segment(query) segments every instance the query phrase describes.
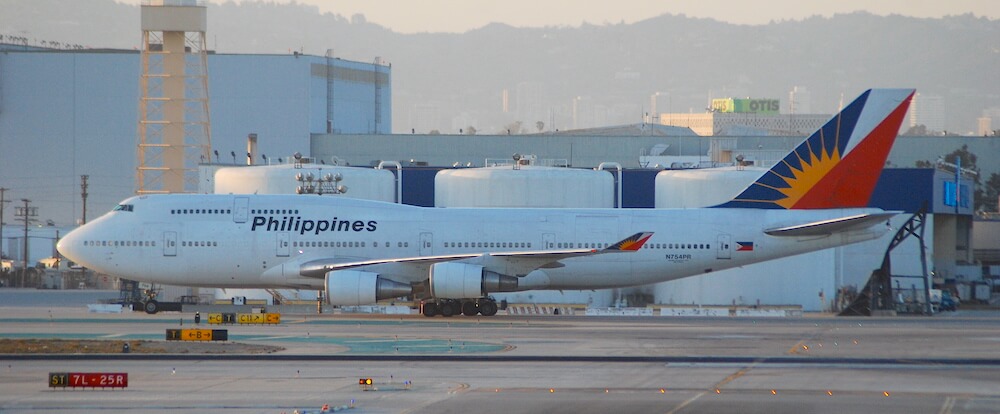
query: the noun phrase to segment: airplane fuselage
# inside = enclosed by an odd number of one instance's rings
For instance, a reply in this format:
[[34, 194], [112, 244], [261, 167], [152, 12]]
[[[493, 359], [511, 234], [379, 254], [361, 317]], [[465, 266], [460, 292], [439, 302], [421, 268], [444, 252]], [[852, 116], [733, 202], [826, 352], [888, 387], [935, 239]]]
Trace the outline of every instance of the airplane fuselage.
[[[323, 288], [324, 279], [300, 275], [302, 264], [321, 258], [343, 262], [491, 252], [524, 252], [575, 249], [601, 249], [629, 234], [648, 231], [655, 234], [637, 251], [568, 258], [520, 276], [518, 290], [545, 289], [594, 289], [640, 285], [671, 280], [881, 237], [887, 227], [876, 226], [824, 236], [780, 237], [765, 235], [765, 228], [882, 211], [877, 209], [783, 210], [721, 208], [672, 210], [662, 209], [494, 209], [426, 208], [329, 196], [283, 195], [172, 195], [132, 197], [109, 213], [75, 231], [60, 242], [60, 252], [93, 270], [130, 279], [183, 286], [261, 288]], [[368, 269], [407, 284], [426, 280], [426, 274], [399, 271], [391, 265], [373, 265]], [[471, 257], [457, 262], [476, 262]]]

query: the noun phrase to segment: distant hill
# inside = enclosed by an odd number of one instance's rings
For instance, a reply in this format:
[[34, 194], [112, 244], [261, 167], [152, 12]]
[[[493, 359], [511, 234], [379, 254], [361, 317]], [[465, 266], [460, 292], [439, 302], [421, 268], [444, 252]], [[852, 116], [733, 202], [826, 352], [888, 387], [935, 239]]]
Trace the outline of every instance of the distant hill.
[[[792, 86], [806, 87], [810, 93], [812, 113], [834, 113], [842, 94], [847, 100], [868, 87], [916, 87], [922, 94], [943, 96], [948, 130], [960, 133], [973, 130], [984, 109], [1000, 107], [1000, 21], [966, 15], [927, 19], [857, 13], [748, 26], [667, 14], [631, 24], [585, 25], [578, 27], [516, 28], [496, 23], [461, 34], [432, 33], [398, 34], [362, 18], [320, 13], [315, 7], [296, 4], [229, 2], [209, 5], [209, 47], [220, 53], [288, 53], [296, 51], [323, 56], [329, 48], [340, 58], [372, 62], [378, 55], [393, 65], [393, 123], [395, 132], [439, 130], [450, 134], [470, 125], [487, 134], [520, 120], [534, 132], [537, 120], [545, 123], [544, 129], [637, 123], [652, 105], [650, 96], [659, 91], [658, 112], [702, 112], [711, 97], [766, 97], [787, 100]], [[101, 0], [67, 2], [58, 0], [0, 0], [0, 34], [95, 47], [136, 48], [140, 44], [139, 7]], [[508, 113], [503, 112], [503, 89], [508, 91]]]

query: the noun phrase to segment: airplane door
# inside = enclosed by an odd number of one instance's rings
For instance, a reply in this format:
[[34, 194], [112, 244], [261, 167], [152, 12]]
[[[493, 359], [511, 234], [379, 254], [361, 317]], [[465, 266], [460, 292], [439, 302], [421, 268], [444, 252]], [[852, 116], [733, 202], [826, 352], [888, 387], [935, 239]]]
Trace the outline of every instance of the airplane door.
[[164, 232], [163, 243], [163, 256], [177, 256], [177, 232], [168, 231]]
[[233, 219], [235, 223], [245, 223], [248, 219], [248, 197], [237, 197], [234, 199], [233, 214]]
[[732, 244], [731, 239], [731, 235], [725, 234], [718, 235], [717, 250], [717, 259], [731, 259], [731, 246]]
[[422, 256], [433, 255], [433, 233], [424, 232], [420, 234], [420, 239], [419, 254]]
[[555, 249], [555, 237], [553, 233], [543, 233], [543, 242], [542, 249]]
[[277, 232], [276, 235], [276, 256], [281, 257], [289, 257], [289, 232]]

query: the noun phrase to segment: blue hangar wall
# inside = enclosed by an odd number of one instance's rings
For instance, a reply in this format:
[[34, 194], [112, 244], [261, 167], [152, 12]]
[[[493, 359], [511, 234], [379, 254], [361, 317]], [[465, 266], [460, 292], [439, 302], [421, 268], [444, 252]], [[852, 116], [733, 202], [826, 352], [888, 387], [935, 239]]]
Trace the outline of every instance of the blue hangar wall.
[[[883, 170], [869, 203], [870, 207], [914, 213], [926, 202], [930, 208], [930, 213], [941, 213], [954, 214], [956, 203], [949, 193], [953, 188], [954, 176], [932, 169], [903, 168]], [[622, 203], [624, 208], [655, 208], [655, 176], [661, 170], [637, 169], [625, 169], [623, 173]], [[429, 207], [434, 207], [435, 182], [434, 178], [438, 171], [453, 168], [439, 167], [404, 167], [402, 197], [405, 204]], [[973, 213], [968, 201], [957, 200], [959, 214], [968, 215]], [[969, 179], [962, 179], [960, 188], [968, 192], [973, 184]]]
[[[39, 218], [68, 224], [80, 217], [79, 184], [81, 174], [90, 174], [89, 218], [109, 210], [120, 200], [134, 194], [135, 183], [140, 61], [137, 51], [11, 51], [0, 46], [0, 176], [4, 187], [12, 188], [7, 197], [30, 198], [39, 209]], [[210, 54], [208, 60], [212, 148], [220, 153], [222, 162], [231, 161], [230, 152], [245, 154], [247, 133], [259, 134], [259, 151], [269, 157], [284, 157], [296, 151], [308, 154], [310, 134], [332, 132], [359, 134], [389, 133], [391, 126], [391, 74], [388, 66], [303, 55], [250, 55]], [[328, 112], [332, 120], [328, 126]]]

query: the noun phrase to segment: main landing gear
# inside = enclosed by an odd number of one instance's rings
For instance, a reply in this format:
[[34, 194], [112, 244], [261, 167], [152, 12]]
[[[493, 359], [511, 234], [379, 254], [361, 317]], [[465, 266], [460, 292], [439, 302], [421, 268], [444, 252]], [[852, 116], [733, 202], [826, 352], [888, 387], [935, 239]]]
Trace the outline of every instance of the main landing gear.
[[474, 316], [478, 314], [485, 316], [495, 316], [498, 310], [498, 306], [495, 300], [491, 298], [481, 298], [477, 299], [440, 299], [436, 301], [428, 301], [423, 303], [422, 308], [422, 312], [424, 316], [431, 317], [439, 315], [446, 317], [450, 317], [459, 314], [467, 316]]

